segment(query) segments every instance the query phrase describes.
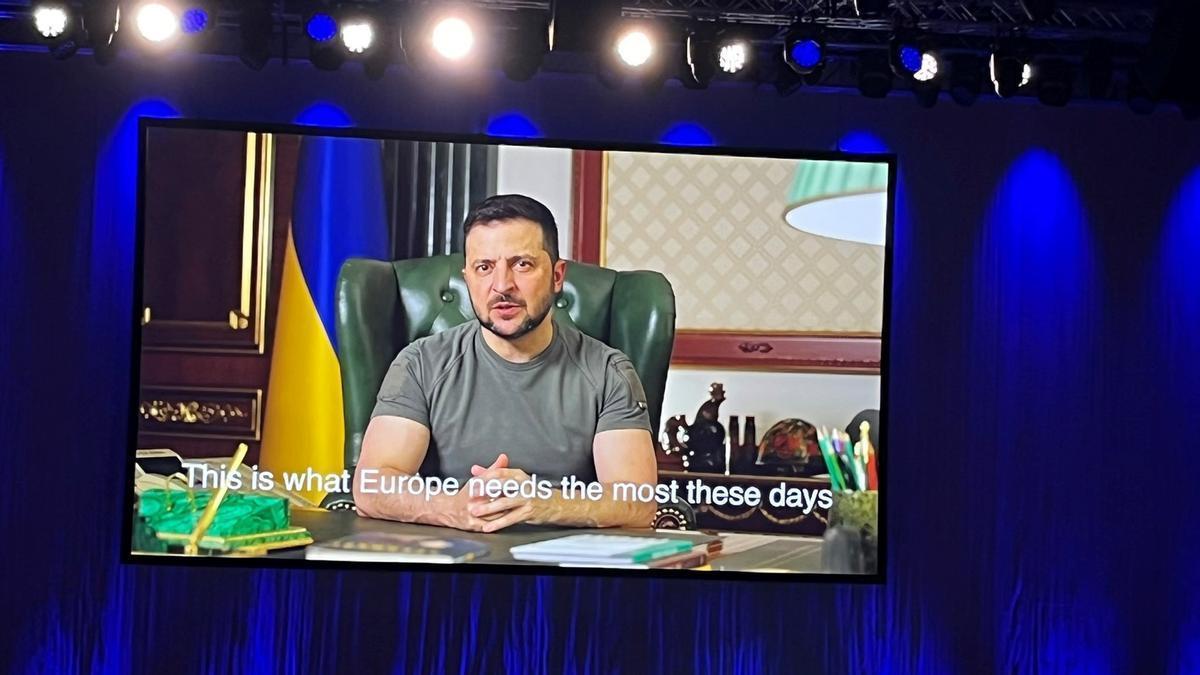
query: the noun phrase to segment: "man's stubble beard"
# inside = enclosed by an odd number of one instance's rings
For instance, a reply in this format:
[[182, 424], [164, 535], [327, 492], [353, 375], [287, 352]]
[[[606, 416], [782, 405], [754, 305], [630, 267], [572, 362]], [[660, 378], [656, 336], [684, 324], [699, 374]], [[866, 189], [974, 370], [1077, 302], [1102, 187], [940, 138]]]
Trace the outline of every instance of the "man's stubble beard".
[[472, 308], [480, 324], [501, 339], [512, 341], [519, 339], [539, 327], [546, 319], [552, 310], [554, 297], [552, 284], [550, 295], [542, 312], [537, 315], [532, 315], [519, 325], [517, 329], [508, 335], [498, 331], [493, 321], [480, 316], [472, 302]]

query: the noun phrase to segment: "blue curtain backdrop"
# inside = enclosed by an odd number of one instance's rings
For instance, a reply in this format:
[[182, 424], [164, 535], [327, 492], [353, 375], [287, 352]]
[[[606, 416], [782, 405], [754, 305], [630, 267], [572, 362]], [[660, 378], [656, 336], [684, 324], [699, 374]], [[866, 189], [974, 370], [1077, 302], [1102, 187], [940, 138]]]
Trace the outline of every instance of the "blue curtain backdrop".
[[[872, 102], [853, 95], [802, 94], [786, 99], [741, 87], [700, 92], [612, 93], [583, 78], [537, 78], [532, 83], [435, 81], [393, 72], [376, 84], [352, 72], [317, 72], [300, 63], [251, 73], [235, 62], [127, 59], [104, 69], [81, 57], [58, 64], [41, 55], [2, 53], [0, 129], [0, 388], [0, 561], [0, 605], [9, 613], [0, 637], [0, 668], [10, 672], [441, 672], [1188, 673], [1200, 671], [1200, 530], [1193, 478], [1200, 470], [1196, 390], [1200, 377], [1200, 129], [1167, 110], [1142, 118], [1118, 107], [1052, 110], [1017, 101], [921, 110], [904, 96]], [[770, 581], [760, 583], [159, 567], [118, 564], [126, 431], [137, 115], [280, 122], [335, 118], [339, 126], [482, 133], [494, 119], [527, 119], [520, 127], [553, 137], [617, 141], [709, 142], [758, 147], [886, 149], [899, 154], [901, 170], [894, 255], [887, 489], [888, 580], [880, 587]]]

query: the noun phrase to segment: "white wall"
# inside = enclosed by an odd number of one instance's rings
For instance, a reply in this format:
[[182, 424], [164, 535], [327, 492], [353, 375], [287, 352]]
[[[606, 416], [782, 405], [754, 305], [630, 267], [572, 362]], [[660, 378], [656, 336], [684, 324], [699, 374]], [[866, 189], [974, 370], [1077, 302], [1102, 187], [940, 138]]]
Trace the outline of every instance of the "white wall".
[[549, 208], [558, 226], [560, 258], [570, 258], [572, 239], [572, 191], [571, 187], [572, 171], [572, 151], [568, 149], [515, 146], [499, 146], [498, 162], [497, 193], [502, 194], [521, 193], [538, 200]]
[[769, 372], [697, 369], [672, 366], [668, 374], [662, 414], [663, 421], [676, 414], [686, 414], [689, 423], [694, 422], [694, 415], [702, 403], [707, 400], [709, 384], [717, 381], [724, 385], [726, 400], [721, 406], [720, 422], [728, 429], [729, 416], [756, 416], [756, 430], [759, 437], [774, 423], [789, 417], [799, 418], [819, 426], [844, 428], [859, 411], [880, 406], [880, 377], [873, 375]]

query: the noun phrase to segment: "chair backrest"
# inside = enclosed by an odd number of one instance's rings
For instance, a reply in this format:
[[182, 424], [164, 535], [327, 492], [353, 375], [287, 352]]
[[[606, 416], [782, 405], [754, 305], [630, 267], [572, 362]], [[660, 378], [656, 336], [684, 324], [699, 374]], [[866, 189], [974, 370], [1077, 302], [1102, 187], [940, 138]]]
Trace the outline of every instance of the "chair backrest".
[[[356, 466], [363, 436], [382, 381], [395, 355], [411, 342], [475, 318], [462, 272], [464, 261], [461, 253], [392, 262], [351, 258], [342, 266], [337, 285], [336, 322], [346, 432], [345, 457], [347, 467]], [[556, 319], [573, 323], [581, 331], [625, 353], [631, 359], [644, 386], [651, 423], [657, 433], [675, 329], [675, 299], [667, 278], [657, 272], [641, 271], [622, 272], [592, 265], [568, 261], [564, 290], [556, 300]]]

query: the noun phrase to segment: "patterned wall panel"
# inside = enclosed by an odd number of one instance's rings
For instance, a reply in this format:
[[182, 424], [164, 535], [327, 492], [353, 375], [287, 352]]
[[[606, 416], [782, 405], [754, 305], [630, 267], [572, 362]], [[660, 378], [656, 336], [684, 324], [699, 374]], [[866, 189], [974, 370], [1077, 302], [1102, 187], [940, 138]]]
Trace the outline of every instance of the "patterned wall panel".
[[785, 223], [783, 216], [797, 161], [780, 159], [717, 157], [652, 153], [612, 152], [608, 154], [605, 264], [616, 269], [649, 269], [662, 271], [673, 284], [677, 298], [677, 328], [704, 330], [844, 332], [880, 333], [883, 303], [884, 248], [824, 238], [796, 230]]

